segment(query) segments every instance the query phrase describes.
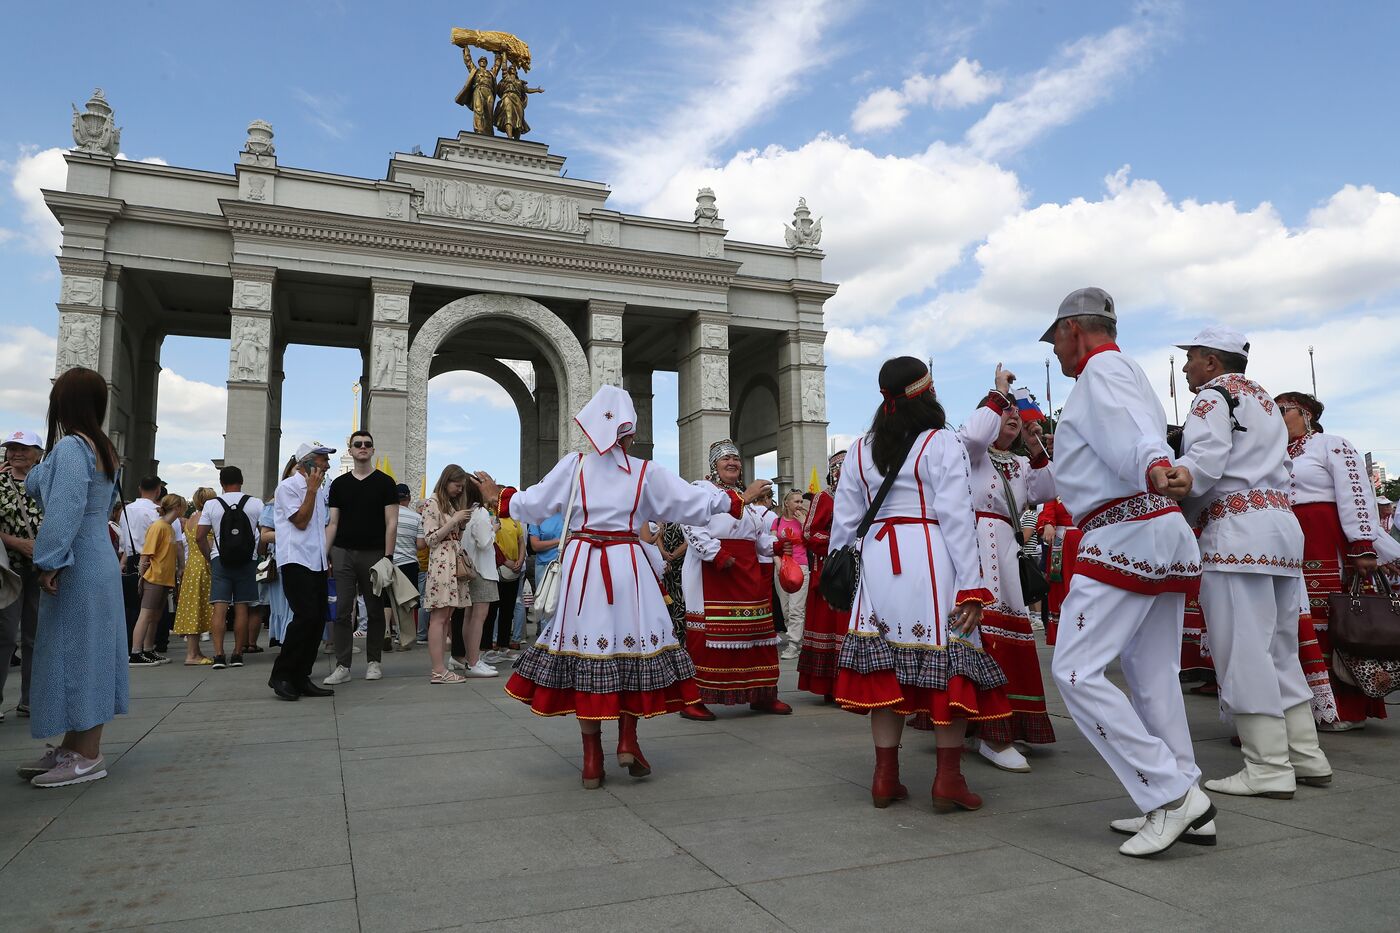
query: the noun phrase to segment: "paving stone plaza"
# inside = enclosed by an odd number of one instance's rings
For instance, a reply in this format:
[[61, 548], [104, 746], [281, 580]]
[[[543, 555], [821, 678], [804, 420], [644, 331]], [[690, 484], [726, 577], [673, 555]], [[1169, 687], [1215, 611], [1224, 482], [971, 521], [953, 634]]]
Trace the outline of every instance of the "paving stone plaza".
[[[1005, 774], [968, 755], [964, 773], [987, 803], [981, 812], [936, 816], [927, 795], [934, 768], [931, 736], [906, 730], [902, 764], [912, 801], [876, 811], [867, 792], [873, 763], [867, 721], [794, 691], [793, 662], [784, 663], [783, 697], [797, 709], [791, 718], [726, 711], [711, 725], [666, 717], [643, 724], [640, 736], [655, 773], [637, 782], [618, 770], [612, 758], [613, 727], [604, 728], [609, 774], [602, 791], [581, 790], [578, 728], [572, 718], [542, 719], [502, 693], [500, 680], [430, 688], [423, 649], [386, 655], [384, 680], [343, 685], [333, 700], [280, 704], [264, 686], [273, 653], [252, 656], [243, 670], [167, 667], [132, 670], [132, 712], [107, 727], [108, 780], [43, 792], [11, 778], [15, 764], [34, 755], [35, 744], [11, 709], [0, 733], [0, 897], [6, 931], [150, 929], [198, 933], [237, 930], [787, 931], [904, 930], [1394, 930], [1400, 899], [1400, 788], [1395, 777], [1397, 726], [1373, 721], [1364, 732], [1322, 736], [1337, 779], [1329, 790], [1301, 787], [1293, 801], [1216, 797], [1220, 841], [1216, 849], [1180, 845], [1153, 861], [1123, 858], [1106, 823], [1133, 810], [1121, 787], [1051, 696], [1059, 743], [1032, 753], [1033, 774]], [[1211, 699], [1187, 697], [1198, 761], [1207, 777], [1233, 773], [1240, 759]]]

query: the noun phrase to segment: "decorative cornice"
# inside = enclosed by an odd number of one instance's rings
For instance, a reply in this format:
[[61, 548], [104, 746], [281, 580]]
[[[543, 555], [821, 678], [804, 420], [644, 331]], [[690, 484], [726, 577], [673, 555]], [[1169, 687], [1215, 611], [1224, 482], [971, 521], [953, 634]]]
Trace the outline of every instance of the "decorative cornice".
[[479, 263], [532, 266], [577, 273], [672, 282], [700, 288], [728, 290], [740, 263], [722, 259], [705, 259], [531, 237], [502, 236], [493, 232], [417, 224], [410, 222], [308, 211], [269, 205], [250, 205], [240, 201], [220, 200], [220, 204], [235, 238], [302, 241], [371, 252], [414, 253]]
[[108, 268], [107, 261], [59, 257], [57, 261], [61, 272], [66, 275], [72, 275], [105, 278]]
[[835, 295], [838, 289], [838, 284], [818, 281], [797, 279], [784, 280], [742, 275], [734, 276], [733, 287], [749, 290], [773, 292], [792, 295], [796, 297], [818, 300], [825, 300]]
[[205, 213], [167, 208], [126, 204], [121, 208], [120, 219], [139, 222], [155, 223], [172, 226], [201, 228], [226, 232], [229, 226], [222, 216]]
[[122, 211], [125, 202], [120, 199], [94, 195], [74, 194], [68, 192], [49, 189], [41, 189], [41, 193], [50, 210], [63, 224], [77, 220], [93, 220], [108, 224]]
[[371, 292], [377, 295], [411, 295], [414, 284], [413, 280], [403, 280], [378, 277], [371, 277]]
[[278, 269], [274, 266], [234, 263], [230, 262], [228, 266], [231, 277], [237, 281], [246, 281], [274, 283]]

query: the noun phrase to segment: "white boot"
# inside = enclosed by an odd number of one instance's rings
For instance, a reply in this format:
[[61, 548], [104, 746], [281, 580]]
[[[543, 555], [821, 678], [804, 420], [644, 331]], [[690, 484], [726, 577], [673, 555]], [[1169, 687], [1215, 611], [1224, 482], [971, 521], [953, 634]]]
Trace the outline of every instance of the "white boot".
[[1285, 720], [1289, 760], [1294, 770], [1297, 783], [1314, 786], [1324, 786], [1332, 782], [1332, 769], [1320, 746], [1310, 703], [1305, 702], [1285, 711]]
[[1295, 776], [1289, 761], [1287, 729], [1283, 718], [1256, 714], [1236, 714], [1234, 718], [1245, 759], [1245, 769], [1232, 776], [1205, 782], [1205, 788], [1211, 791], [1240, 796], [1260, 796], [1278, 799], [1292, 799], [1296, 788]]

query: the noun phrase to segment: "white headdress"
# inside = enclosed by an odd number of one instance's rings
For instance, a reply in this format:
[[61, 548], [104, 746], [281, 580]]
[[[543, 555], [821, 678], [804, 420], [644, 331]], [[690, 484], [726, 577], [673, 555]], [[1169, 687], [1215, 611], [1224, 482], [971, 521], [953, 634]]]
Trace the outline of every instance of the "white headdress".
[[630, 465], [618, 446], [622, 438], [636, 433], [636, 412], [630, 395], [622, 389], [612, 385], [603, 385], [589, 402], [576, 416], [575, 420], [597, 453], [604, 455], [616, 449], [619, 465], [630, 472]]

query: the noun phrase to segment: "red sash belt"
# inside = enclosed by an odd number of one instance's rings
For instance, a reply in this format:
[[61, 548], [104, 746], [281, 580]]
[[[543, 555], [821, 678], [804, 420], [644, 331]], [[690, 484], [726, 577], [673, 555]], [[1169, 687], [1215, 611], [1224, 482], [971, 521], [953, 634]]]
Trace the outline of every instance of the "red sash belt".
[[890, 553], [891, 566], [893, 574], [898, 575], [902, 573], [898, 544], [897, 535], [891, 532], [891, 527], [898, 525], [935, 525], [939, 524], [938, 520], [933, 518], [913, 517], [892, 517], [875, 521], [881, 527], [875, 536], [875, 540], [887, 539]]
[[1091, 511], [1081, 519], [1076, 516], [1075, 524], [1085, 532], [1123, 522], [1140, 521], [1182, 510], [1174, 500], [1156, 493], [1140, 493], [1135, 495], [1112, 500]]
[[[621, 531], [600, 531], [582, 528], [570, 535], [570, 539], [599, 549], [601, 569], [608, 603], [614, 604], [614, 592], [607, 549], [614, 546], [638, 544], [640, 539], [636, 533]], [[581, 588], [579, 605], [581, 610], [583, 598], [586, 592], [587, 576]], [[573, 564], [577, 562], [578, 554], [576, 553]], [[572, 576], [572, 563], [570, 568]]]

